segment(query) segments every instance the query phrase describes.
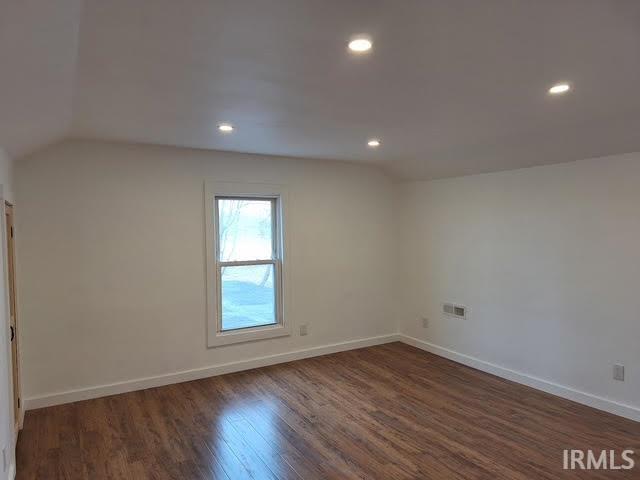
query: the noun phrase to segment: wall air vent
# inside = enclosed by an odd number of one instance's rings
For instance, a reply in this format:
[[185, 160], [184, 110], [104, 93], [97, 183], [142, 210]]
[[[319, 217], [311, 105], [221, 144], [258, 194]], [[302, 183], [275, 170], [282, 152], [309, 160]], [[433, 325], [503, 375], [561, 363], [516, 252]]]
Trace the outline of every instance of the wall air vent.
[[466, 319], [467, 313], [467, 308], [462, 305], [450, 303], [442, 303], [442, 310], [445, 315], [454, 317], [462, 319]]

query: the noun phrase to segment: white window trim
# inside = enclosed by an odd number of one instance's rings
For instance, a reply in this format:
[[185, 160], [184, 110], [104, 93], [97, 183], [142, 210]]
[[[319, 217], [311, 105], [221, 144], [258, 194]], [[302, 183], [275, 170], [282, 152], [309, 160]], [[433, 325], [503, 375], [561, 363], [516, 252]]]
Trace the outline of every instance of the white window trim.
[[[289, 216], [287, 211], [288, 195], [286, 186], [269, 184], [206, 181], [204, 194], [205, 208], [206, 277], [207, 321], [207, 347], [214, 347], [231, 344], [287, 336], [291, 334], [292, 328], [288, 305], [291, 299], [289, 275], [291, 258], [288, 241], [290, 236], [287, 227]], [[220, 305], [217, 262], [217, 234], [215, 222], [215, 198], [220, 196], [235, 197], [277, 198], [276, 206], [279, 210], [277, 219], [280, 223], [280, 228], [276, 230], [280, 249], [280, 271], [278, 277], [279, 286], [278, 293], [280, 298], [277, 300], [279, 324], [222, 332], [220, 322]]]

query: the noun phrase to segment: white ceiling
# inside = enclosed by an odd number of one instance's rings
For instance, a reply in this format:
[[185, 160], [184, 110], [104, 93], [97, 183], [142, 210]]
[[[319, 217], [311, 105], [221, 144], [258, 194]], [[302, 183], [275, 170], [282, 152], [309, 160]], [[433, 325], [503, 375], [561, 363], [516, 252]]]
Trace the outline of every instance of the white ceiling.
[[[26, 96], [18, 111], [67, 115], [72, 102], [65, 103], [70, 78], [75, 79], [71, 136], [78, 136], [247, 152], [377, 163], [402, 178], [433, 178], [499, 170], [640, 150], [640, 1], [634, 0], [158, 0], [86, 0], [82, 15], [77, 66], [67, 66], [73, 17], [48, 6], [48, 11], [26, 12], [38, 17], [38, 28], [51, 36], [50, 56], [30, 58], [25, 72], [13, 72], [12, 90], [19, 90], [21, 80], [44, 98]], [[368, 33], [375, 44], [370, 55], [354, 56], [345, 47], [353, 33]], [[11, 137], [19, 147], [30, 134], [45, 134], [22, 119]], [[568, 80], [575, 86], [569, 94], [551, 98], [545, 91], [558, 80]], [[16, 34], [15, 52], [30, 52], [30, 36], [24, 30]], [[231, 122], [238, 128], [231, 136], [217, 133], [216, 123]], [[367, 138], [380, 137], [384, 145], [375, 151], [366, 147]], [[36, 0], [11, 0], [17, 3], [43, 3]]]
[[0, 146], [5, 147], [12, 156], [20, 156], [65, 136], [69, 131], [72, 113], [72, 100], [77, 52], [78, 28], [81, 10], [81, 0], [0, 0]]

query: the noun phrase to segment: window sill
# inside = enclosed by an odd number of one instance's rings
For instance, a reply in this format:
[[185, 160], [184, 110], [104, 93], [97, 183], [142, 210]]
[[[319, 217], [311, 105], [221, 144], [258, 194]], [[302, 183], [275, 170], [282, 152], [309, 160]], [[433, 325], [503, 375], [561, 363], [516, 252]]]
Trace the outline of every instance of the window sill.
[[289, 327], [281, 325], [271, 325], [263, 327], [256, 327], [248, 329], [217, 333], [213, 337], [209, 339], [208, 346], [211, 347], [215, 347], [232, 344], [262, 340], [280, 337], [289, 336], [291, 332]]

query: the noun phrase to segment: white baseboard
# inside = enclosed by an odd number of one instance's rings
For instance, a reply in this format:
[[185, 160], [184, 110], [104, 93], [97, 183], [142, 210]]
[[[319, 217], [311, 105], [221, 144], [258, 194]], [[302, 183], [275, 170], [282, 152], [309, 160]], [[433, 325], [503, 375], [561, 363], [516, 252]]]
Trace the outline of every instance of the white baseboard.
[[387, 343], [400, 340], [397, 334], [386, 335], [342, 342], [245, 360], [167, 374], [131, 380], [109, 384], [48, 394], [27, 398], [25, 402], [25, 410], [29, 410], [90, 399], [150, 388], [189, 381], [271, 365], [349, 350]]
[[404, 334], [398, 335], [400, 341], [437, 355], [491, 374], [582, 404], [617, 415], [640, 422], [640, 408], [624, 404], [558, 384], [520, 372], [516, 371], [457, 352]]
[[402, 342], [465, 365], [545, 392], [636, 421], [640, 421], [640, 408], [624, 404], [558, 384], [473, 357], [403, 334], [386, 335], [342, 342], [245, 360], [178, 372], [74, 390], [52, 393], [25, 399], [25, 410], [29, 410], [39, 408], [112, 395], [199, 379], [323, 355], [397, 341]]

